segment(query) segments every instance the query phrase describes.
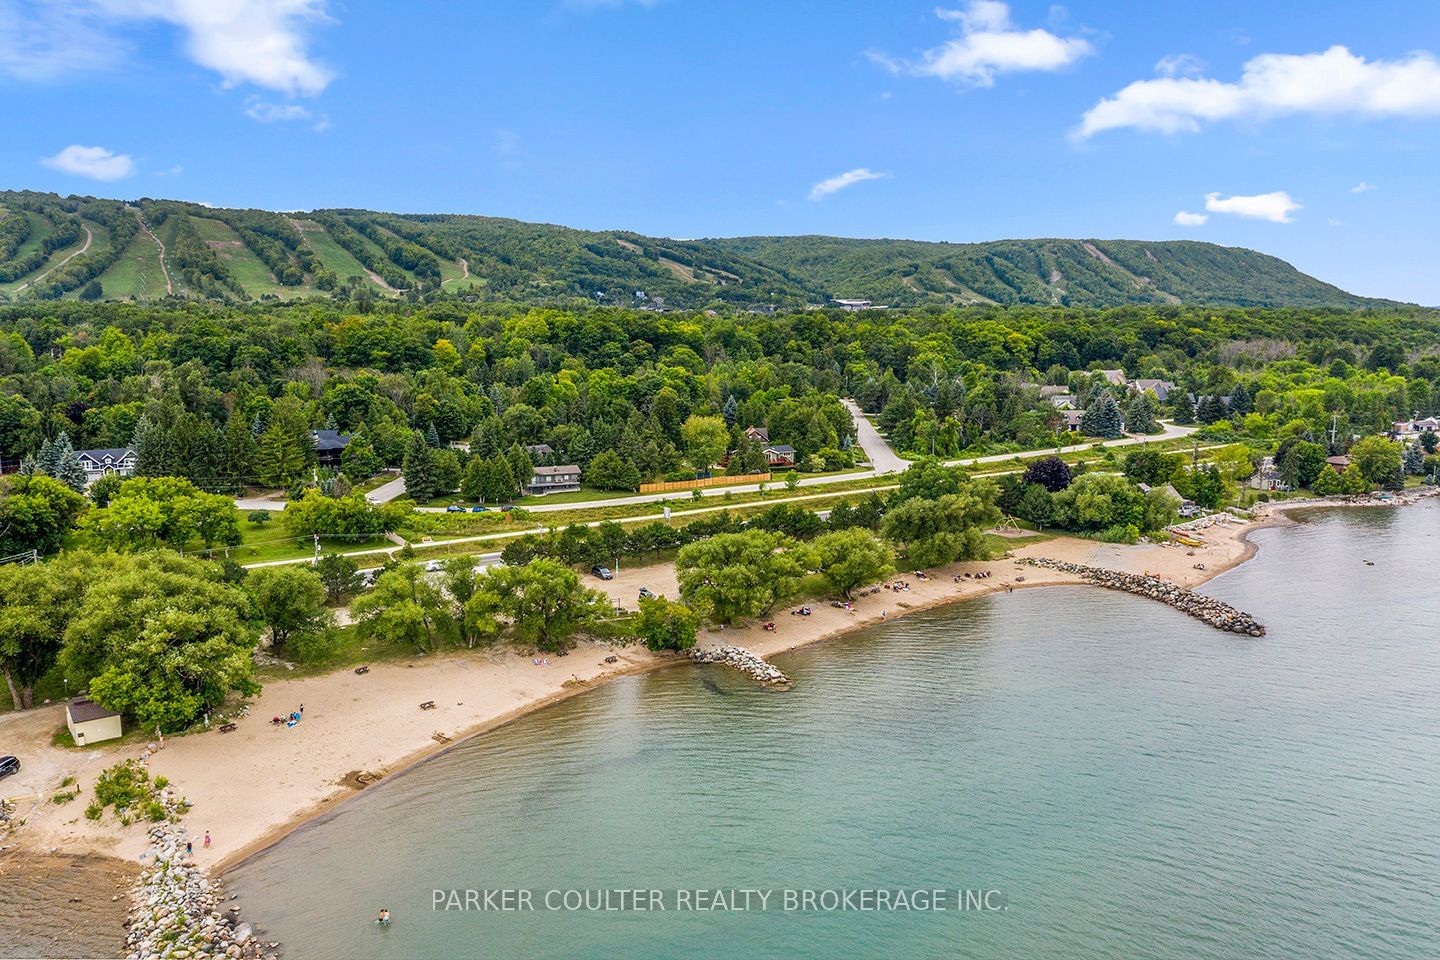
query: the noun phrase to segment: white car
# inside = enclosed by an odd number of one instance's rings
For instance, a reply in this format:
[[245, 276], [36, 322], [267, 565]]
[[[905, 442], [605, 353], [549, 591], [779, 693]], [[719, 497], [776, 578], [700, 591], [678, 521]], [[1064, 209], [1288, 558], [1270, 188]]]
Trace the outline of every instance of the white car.
[[425, 564], [425, 572], [443, 572], [444, 568], [444, 562], [440, 560], [431, 560]]

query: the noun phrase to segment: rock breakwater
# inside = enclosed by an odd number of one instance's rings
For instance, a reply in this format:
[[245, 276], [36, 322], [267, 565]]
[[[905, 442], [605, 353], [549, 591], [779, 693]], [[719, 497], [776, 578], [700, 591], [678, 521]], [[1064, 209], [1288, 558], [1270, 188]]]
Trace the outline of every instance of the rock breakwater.
[[1239, 610], [1224, 602], [1152, 576], [1133, 574], [1046, 558], [1030, 558], [1023, 561], [1029, 565], [1078, 575], [1088, 583], [1153, 599], [1166, 604], [1219, 630], [1256, 637], [1265, 635], [1266, 629], [1249, 614]]
[[127, 924], [127, 960], [219, 960], [224, 957], [275, 960], [278, 944], [258, 941], [250, 925], [241, 921], [237, 908], [221, 909], [224, 898], [223, 888], [183, 854], [188, 834], [179, 824], [167, 823], [150, 828], [151, 846], [147, 854], [154, 864], [142, 873], [134, 892], [134, 906]]
[[791, 689], [793, 682], [776, 667], [746, 648], [727, 644], [715, 648], [703, 649], [696, 648], [691, 650], [690, 658], [696, 662], [724, 664], [738, 670], [755, 680], [777, 689]]

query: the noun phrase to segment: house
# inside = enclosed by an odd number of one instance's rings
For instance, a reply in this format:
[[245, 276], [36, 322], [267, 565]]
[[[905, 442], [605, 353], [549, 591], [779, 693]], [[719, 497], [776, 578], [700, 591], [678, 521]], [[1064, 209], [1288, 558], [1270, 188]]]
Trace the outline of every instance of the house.
[[1440, 433], [1440, 419], [1433, 417], [1427, 418], [1393, 422], [1390, 437], [1396, 440], [1412, 440], [1417, 438], [1425, 432]]
[[1050, 402], [1056, 409], [1063, 410], [1072, 410], [1076, 408], [1077, 399], [1074, 395], [1068, 394], [1057, 394], [1053, 395], [1048, 398]]
[[336, 430], [311, 430], [311, 437], [314, 444], [319, 465], [330, 467], [340, 467], [342, 451], [349, 445], [350, 435]]
[[773, 444], [762, 447], [766, 457], [768, 465], [772, 467], [793, 467], [795, 463], [796, 452], [792, 445], [781, 444]]
[[1062, 428], [1064, 432], [1079, 432], [1082, 418], [1084, 414], [1083, 410], [1070, 409], [1062, 410]]
[[71, 700], [66, 707], [67, 727], [76, 745], [83, 746], [121, 737], [122, 731], [121, 714], [103, 707], [82, 695]]
[[763, 427], [751, 426], [745, 429], [745, 435], [753, 442], [764, 444], [769, 442], [768, 430]]
[[1103, 376], [1109, 384], [1116, 386], [1123, 386], [1127, 384], [1127, 379], [1123, 370], [1117, 369], [1096, 371]]
[[553, 461], [556, 452], [547, 444], [539, 443], [537, 444], [528, 444], [523, 447], [533, 463], [538, 464], [547, 464]]
[[555, 466], [538, 466], [534, 468], [532, 475], [525, 488], [527, 494], [534, 495], [563, 492], [574, 492], [579, 490], [581, 472], [579, 466], [571, 464]]
[[1347, 469], [1351, 462], [1349, 457], [1345, 455], [1340, 455], [1326, 458], [1326, 463], [1332, 467], [1337, 472], [1342, 472]]
[[1069, 395], [1069, 387], [1064, 385], [1044, 385], [1039, 387], [1039, 394], [1042, 399], [1050, 399], [1056, 396]]
[[1152, 392], [1160, 402], [1165, 403], [1168, 398], [1168, 394], [1174, 387], [1173, 383], [1158, 379], [1142, 378], [1129, 382], [1130, 389], [1137, 393]]
[[133, 476], [136, 460], [135, 453], [132, 447], [75, 451], [85, 472], [87, 485], [109, 473], [114, 473], [124, 477]]
[[833, 298], [832, 303], [841, 309], [847, 311], [857, 311], [869, 309], [873, 307], [872, 301], [860, 299], [849, 299]]
[[1256, 472], [1249, 480], [1247, 485], [1252, 488], [1267, 491], [1288, 491], [1292, 489], [1284, 480], [1282, 473], [1276, 466], [1273, 457], [1266, 456], [1262, 461]]

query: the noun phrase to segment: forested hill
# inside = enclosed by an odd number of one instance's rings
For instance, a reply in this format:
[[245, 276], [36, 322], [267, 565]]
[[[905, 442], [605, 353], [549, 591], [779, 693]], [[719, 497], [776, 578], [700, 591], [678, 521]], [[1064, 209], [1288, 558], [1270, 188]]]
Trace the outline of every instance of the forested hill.
[[0, 192], [0, 302], [32, 299], [159, 300], [168, 296], [234, 302], [274, 299], [401, 297], [441, 291], [496, 301], [564, 304], [581, 300], [617, 305], [683, 307], [796, 307], [849, 297], [886, 305], [1051, 304], [1086, 307], [1178, 303], [1265, 307], [1380, 306], [1388, 302], [1358, 297], [1300, 272], [1284, 261], [1257, 252], [1197, 242], [1041, 239], [962, 244], [813, 237], [755, 237], [683, 241], [466, 215], [402, 215], [343, 209], [291, 213], [222, 209], [175, 201], [147, 199], [125, 201], [24, 192]]

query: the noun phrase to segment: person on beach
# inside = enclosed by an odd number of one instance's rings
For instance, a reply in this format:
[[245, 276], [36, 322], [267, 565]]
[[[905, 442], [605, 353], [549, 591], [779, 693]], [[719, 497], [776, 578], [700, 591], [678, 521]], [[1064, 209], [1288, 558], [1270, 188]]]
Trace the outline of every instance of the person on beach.
[[193, 841], [187, 839], [186, 844], [186, 848], [185, 852], [187, 857], [193, 856]]
[[388, 925], [391, 921], [388, 909], [381, 909], [378, 917], [375, 922], [380, 925]]
[[207, 830], [204, 835], [203, 844], [203, 849], [209, 849], [211, 846], [211, 837], [209, 831]]

